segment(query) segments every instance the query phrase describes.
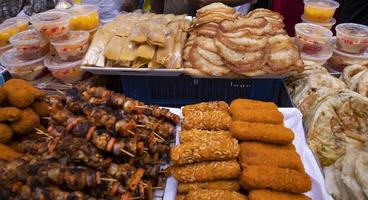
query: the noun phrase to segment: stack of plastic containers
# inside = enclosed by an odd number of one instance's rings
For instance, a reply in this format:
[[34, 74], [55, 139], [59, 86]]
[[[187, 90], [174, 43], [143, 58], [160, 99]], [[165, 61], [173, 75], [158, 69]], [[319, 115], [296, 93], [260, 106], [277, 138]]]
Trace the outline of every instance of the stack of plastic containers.
[[11, 18], [7, 20], [6, 20], [1, 24], [0, 25], [0, 55], [4, 53], [6, 51], [12, 48], [11, 44], [9, 42], [10, 37], [14, 35], [15, 34], [28, 29], [29, 27], [29, 22], [27, 18], [19, 17], [14, 17], [16, 18]]
[[306, 23], [311, 23], [323, 26], [328, 29], [331, 29], [334, 24], [336, 23], [336, 19], [334, 18], [333, 17], [336, 10], [339, 6], [339, 3], [333, 0], [304, 0], [304, 15], [301, 16], [302, 21]]
[[69, 11], [71, 15], [71, 29], [74, 30], [79, 30], [88, 31], [90, 34], [90, 41], [92, 38], [100, 24], [99, 18], [98, 7], [94, 5], [81, 5], [70, 9]]

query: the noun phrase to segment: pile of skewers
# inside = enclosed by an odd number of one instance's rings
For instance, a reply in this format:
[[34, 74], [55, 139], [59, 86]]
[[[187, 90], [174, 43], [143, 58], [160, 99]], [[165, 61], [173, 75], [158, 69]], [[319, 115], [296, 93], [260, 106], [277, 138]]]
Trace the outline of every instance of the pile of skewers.
[[126, 200], [141, 199], [153, 199], [155, 189], [163, 189], [165, 182], [161, 167], [168, 162], [169, 145], [175, 137], [176, 125], [180, 122], [180, 118], [166, 109], [155, 106], [147, 106], [140, 102], [105, 89], [106, 88], [73, 88], [60, 95], [49, 99], [50, 109], [49, 127], [47, 131], [36, 130], [40, 137], [33, 140], [22, 141], [21, 150], [26, 155], [9, 162], [0, 163], [0, 199], [81, 199], [122, 199]]

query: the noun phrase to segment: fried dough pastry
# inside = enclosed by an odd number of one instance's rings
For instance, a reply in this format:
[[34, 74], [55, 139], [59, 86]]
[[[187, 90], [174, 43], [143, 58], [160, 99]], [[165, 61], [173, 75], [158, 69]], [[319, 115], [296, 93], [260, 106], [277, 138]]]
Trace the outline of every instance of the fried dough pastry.
[[293, 194], [275, 191], [269, 190], [251, 190], [248, 196], [249, 200], [310, 200], [312, 199], [303, 194]]
[[234, 32], [240, 29], [245, 28], [262, 28], [266, 26], [268, 22], [267, 21], [266, 19], [262, 18], [258, 18], [254, 19], [246, 17], [239, 17], [239, 18], [233, 21], [225, 20], [220, 23], [220, 27], [221, 31], [226, 32]]
[[186, 115], [182, 125], [183, 130], [194, 129], [217, 130], [228, 130], [232, 120], [231, 117], [227, 111], [207, 111], [205, 112], [198, 111], [194, 112], [189, 113], [191, 114]]
[[248, 167], [244, 169], [239, 179], [240, 181], [240, 185], [244, 188], [249, 190], [260, 189], [270, 189], [282, 192], [297, 193], [303, 193], [307, 192], [311, 190], [311, 181], [310, 177], [306, 174], [295, 170], [268, 166], [263, 166], [259, 165], [259, 166], [254, 165]]
[[9, 121], [16, 121], [20, 119], [21, 115], [21, 110], [15, 107], [3, 107], [1, 108], [0, 109], [0, 122]]
[[7, 102], [12, 106], [20, 108], [24, 108], [30, 106], [33, 102], [35, 99], [35, 94], [31, 89], [32, 86], [27, 82], [19, 79], [11, 79], [4, 84], [4, 88], [6, 92], [7, 96]]
[[280, 111], [276, 110], [255, 109], [243, 110], [245, 109], [240, 109], [233, 112], [232, 113], [233, 120], [239, 120], [248, 122], [265, 123], [278, 124], [282, 124], [284, 119], [283, 115]]
[[219, 181], [204, 182], [186, 183], [179, 183], [178, 186], [178, 193], [187, 193], [191, 191], [204, 189], [215, 190], [222, 190], [235, 191], [239, 191], [240, 187], [238, 180], [221, 180]]
[[246, 52], [251, 51], [251, 52], [256, 51], [263, 50], [266, 46], [268, 42], [268, 37], [266, 36], [261, 36], [243, 35], [242, 37], [236, 38], [230, 38], [226, 37], [221, 34], [217, 34], [216, 39], [226, 46], [226, 47], [236, 51]]
[[11, 123], [11, 127], [15, 133], [20, 134], [20, 135], [32, 133], [36, 127], [40, 125], [40, 119], [38, 115], [30, 108], [27, 108], [22, 111], [20, 116], [21, 116], [19, 120]]
[[226, 4], [221, 3], [217, 2], [219, 3], [213, 3], [203, 7], [202, 8], [197, 10], [197, 16], [200, 17], [208, 13], [213, 12], [230, 13], [230, 14], [235, 13], [235, 9], [231, 7], [224, 5]]
[[41, 117], [46, 117], [50, 116], [50, 114], [48, 108], [48, 104], [45, 102], [41, 101], [37, 101], [32, 104], [32, 108], [34, 111], [35, 112]]
[[247, 197], [244, 195], [237, 192], [224, 190], [196, 190], [189, 192], [186, 196], [186, 200], [224, 200], [228, 199], [235, 200], [247, 200]]
[[171, 147], [170, 152], [170, 159], [175, 167], [176, 166], [195, 163], [209, 161], [224, 161], [234, 159], [236, 159], [239, 153], [239, 145], [237, 140], [233, 138], [228, 138], [221, 140], [212, 140], [211, 138], [207, 138], [210, 140], [203, 141], [205, 140], [200, 141], [188, 142]]
[[214, 65], [220, 66], [224, 66], [225, 65], [220, 56], [215, 53], [212, 52], [205, 49], [202, 49], [199, 45], [195, 46], [197, 53], [203, 58]]
[[237, 110], [244, 109], [263, 109], [278, 110], [278, 108], [276, 104], [272, 102], [268, 102], [260, 101], [249, 99], [240, 99], [240, 98], [232, 101], [230, 105], [230, 112], [231, 114], [236, 112]]
[[214, 101], [212, 102], [205, 102], [189, 105], [184, 106], [182, 110], [183, 115], [185, 116], [189, 114], [194, 111], [211, 111], [215, 110], [222, 111], [228, 111], [229, 109], [229, 107], [227, 103], [223, 101]]
[[217, 48], [215, 44], [214, 43], [214, 39], [206, 37], [196, 37], [194, 41], [195, 45], [196, 44], [203, 49], [207, 50], [213, 53], [216, 53], [217, 55]]
[[259, 18], [263, 18], [265, 19], [271, 24], [272, 28], [272, 35], [277, 34], [284, 32], [283, 27], [284, 29], [284, 25], [283, 21], [284, 19], [282, 15], [278, 13], [267, 9], [259, 8], [260, 9], [256, 9], [248, 13], [247, 17], [255, 19]]

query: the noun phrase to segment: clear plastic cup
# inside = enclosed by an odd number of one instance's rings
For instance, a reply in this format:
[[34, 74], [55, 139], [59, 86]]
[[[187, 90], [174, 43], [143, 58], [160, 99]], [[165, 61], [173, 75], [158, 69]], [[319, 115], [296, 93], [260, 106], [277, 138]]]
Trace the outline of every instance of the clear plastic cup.
[[43, 37], [40, 33], [33, 29], [30, 30], [21, 32], [16, 34], [10, 38], [10, 42], [17, 50], [22, 58], [27, 59], [34, 59], [39, 58], [44, 56], [48, 53], [49, 49], [48, 41]]
[[310, 23], [319, 25], [324, 27], [330, 30], [331, 30], [332, 26], [336, 24], [336, 19], [334, 18], [331, 19], [331, 21], [323, 23], [314, 22], [306, 19], [305, 18], [303, 14], [301, 17], [302, 22], [305, 23]]
[[368, 45], [368, 26], [363, 25], [359, 24], [349, 23], [343, 23], [345, 24], [340, 24], [336, 26], [336, 28], [337, 46], [339, 50], [349, 53], [358, 54], [363, 52], [367, 49]]
[[96, 28], [87, 32], [89, 32], [89, 43], [91, 43], [95, 33], [97, 32], [98, 28]]
[[19, 17], [15, 17], [17, 18], [11, 18], [7, 20], [4, 21], [0, 26], [0, 47], [6, 46], [9, 45], [9, 38], [15, 34], [28, 29], [29, 27], [28, 23], [29, 23], [27, 19], [25, 18]]
[[98, 6], [86, 4], [81, 4], [83, 5], [76, 6], [70, 9], [69, 11], [71, 15], [71, 29], [74, 30], [82, 30], [89, 31], [95, 29], [100, 25], [98, 9], [99, 10]]
[[302, 54], [316, 57], [317, 56], [322, 57], [327, 56], [331, 56], [328, 54], [331, 54], [331, 50], [330, 41], [333, 35], [331, 31], [324, 27], [319, 25], [307, 23], [299, 23], [295, 25], [295, 29], [296, 35], [295, 40]]
[[10, 73], [14, 78], [18, 78], [30, 81], [42, 76], [46, 69], [43, 63], [44, 57], [43, 57], [36, 59], [30, 60], [22, 59], [16, 49], [15, 50], [14, 48], [7, 51], [0, 57], [0, 61], [3, 66], [7, 68]]
[[5, 46], [0, 47], [0, 56], [4, 53], [14, 47], [10, 44]]
[[61, 38], [51, 41], [51, 42], [60, 58], [65, 61], [73, 61], [82, 59], [86, 52], [87, 52], [89, 44], [89, 32], [85, 31], [70, 31], [67, 37], [63, 38]]
[[49, 39], [54, 39], [66, 36], [68, 33], [70, 28], [69, 23], [70, 25], [70, 14], [66, 13], [67, 12], [53, 11], [50, 11], [38, 14], [37, 14], [31, 17], [31, 21], [34, 28], [38, 31], [44, 36]]
[[304, 0], [304, 16], [307, 20], [320, 23], [326, 23], [330, 21], [333, 17], [336, 10], [339, 6], [339, 3], [333, 0]]
[[25, 17], [19, 17], [21, 16], [17, 17], [10, 18], [4, 21], [3, 23], [13, 23], [17, 24], [17, 26], [19, 30], [19, 32], [27, 30], [29, 27], [29, 18]]
[[64, 83], [70, 83], [82, 80], [83, 76], [86, 73], [80, 69], [81, 64], [83, 60], [74, 61], [70, 62], [61, 60], [61, 59], [56, 56], [47, 55], [44, 61], [45, 66], [50, 70], [54, 77]]

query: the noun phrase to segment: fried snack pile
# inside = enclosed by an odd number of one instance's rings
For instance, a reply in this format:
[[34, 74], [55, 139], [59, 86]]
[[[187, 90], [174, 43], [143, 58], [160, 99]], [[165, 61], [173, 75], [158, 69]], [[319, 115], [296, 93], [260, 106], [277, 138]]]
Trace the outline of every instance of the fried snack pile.
[[230, 127], [230, 131], [233, 136], [241, 141], [240, 146], [239, 161], [243, 170], [239, 178], [240, 184], [243, 188], [250, 191], [249, 199], [259, 200], [264, 199], [310, 199], [302, 194], [311, 190], [311, 179], [305, 172], [302, 162], [292, 143], [294, 137], [294, 133], [283, 125], [283, 116], [274, 103], [243, 99], [236, 99], [230, 105], [230, 111], [234, 120]]
[[239, 153], [239, 145], [237, 140], [233, 138], [228, 130], [231, 120], [228, 103], [223, 102], [208, 102], [189, 105], [183, 107], [184, 120], [181, 126], [185, 129], [180, 134], [180, 144], [171, 148], [170, 157], [173, 165], [169, 170], [170, 174], [179, 182], [177, 198], [188, 199], [222, 199], [226, 196], [231, 199], [246, 199], [245, 196], [237, 192], [240, 188], [237, 178], [240, 174], [240, 166], [236, 159]]
[[290, 37], [286, 33], [283, 29], [284, 25], [282, 16], [278, 13], [265, 9], [257, 9], [252, 11], [246, 16], [241, 16], [232, 8], [220, 3], [214, 3], [197, 10], [197, 17], [192, 22], [190, 36], [184, 50], [184, 65], [187, 73], [197, 76], [227, 76], [238, 75], [253, 76], [269, 74], [282, 74], [294, 71], [303, 71], [303, 65], [297, 48]]
[[344, 81], [350, 90], [354, 91], [366, 97], [368, 97], [368, 66], [367, 66], [355, 64], [345, 67], [343, 73], [340, 78], [340, 79]]
[[153, 68], [166, 68], [175, 69], [182, 68], [182, 51], [190, 24], [189, 20], [186, 20], [184, 15], [179, 16], [171, 15], [158, 15], [150, 13], [146, 14], [134, 13], [123, 13], [116, 17], [113, 21], [106, 24], [99, 30], [96, 33], [83, 62], [83, 65], [90, 66], [109, 67], [116, 66], [136, 68], [144, 67]]

